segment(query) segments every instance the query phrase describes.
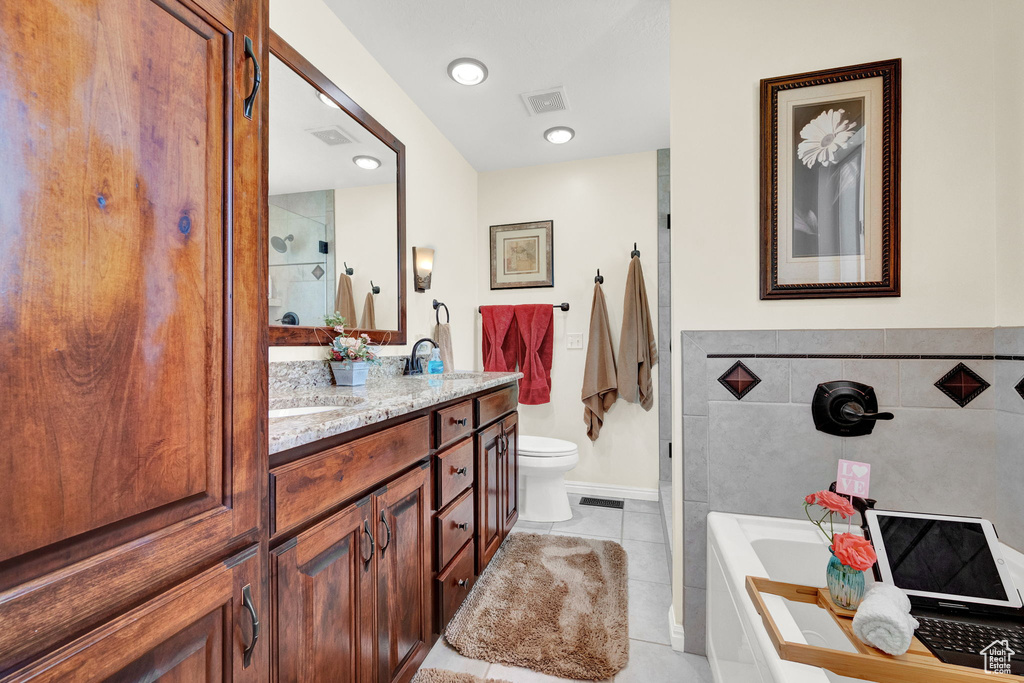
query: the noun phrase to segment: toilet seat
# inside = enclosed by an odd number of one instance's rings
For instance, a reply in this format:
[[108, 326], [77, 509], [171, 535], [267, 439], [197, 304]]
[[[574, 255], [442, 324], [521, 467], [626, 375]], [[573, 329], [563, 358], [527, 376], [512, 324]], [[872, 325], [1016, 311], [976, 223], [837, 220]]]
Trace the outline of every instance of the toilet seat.
[[526, 435], [520, 435], [518, 445], [519, 456], [542, 458], [553, 458], [569, 456], [579, 453], [575, 443], [559, 439]]

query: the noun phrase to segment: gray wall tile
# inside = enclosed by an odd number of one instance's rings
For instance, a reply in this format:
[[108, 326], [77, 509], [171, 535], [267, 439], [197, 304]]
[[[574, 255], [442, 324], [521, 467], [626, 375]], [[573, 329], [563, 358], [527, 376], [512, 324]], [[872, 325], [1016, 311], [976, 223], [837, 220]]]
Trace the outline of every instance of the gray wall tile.
[[835, 477], [837, 460], [841, 457], [843, 439], [815, 431], [810, 412], [805, 405], [751, 404], [717, 402], [710, 404], [709, 429], [709, 501], [713, 510], [798, 518], [802, 514], [801, 501], [805, 495], [828, 485]]
[[884, 352], [884, 330], [778, 330], [778, 353], [855, 354], [880, 354]]
[[[955, 409], [960, 409], [959, 405], [936, 387], [935, 383], [960, 362], [956, 360], [900, 360], [900, 404], [905, 407], [925, 407]], [[992, 385], [994, 377], [994, 361], [967, 360], [962, 362]], [[995, 404], [995, 392], [991, 386], [966, 406], [966, 410], [991, 410]]]
[[1007, 412], [1016, 413], [1024, 413], [1024, 398], [1015, 390], [1015, 386], [1024, 378], [1024, 362], [1018, 361], [994, 361], [994, 385], [990, 391], [994, 391], [996, 409]]
[[[741, 360], [761, 381], [742, 398], [743, 403], [788, 403], [790, 399], [790, 390], [789, 359], [745, 358]], [[733, 358], [707, 358], [708, 401], [737, 401], [736, 397], [727, 390], [717, 379], [738, 361]]]
[[874, 387], [880, 407], [894, 407], [900, 405], [900, 382], [899, 361], [893, 360], [867, 359], [863, 360], [847, 359], [843, 361], [843, 379], [859, 382]]
[[1019, 550], [1024, 550], [1024, 527], [1019, 523], [1024, 517], [1024, 480], [1024, 415], [997, 412], [995, 416], [997, 427], [996, 463], [996, 487], [993, 496], [997, 502], [997, 514], [991, 518], [995, 525], [1002, 541]]
[[775, 353], [777, 349], [777, 332], [773, 330], [744, 330], [712, 331], [701, 330], [697, 331], [683, 331], [688, 336], [707, 353], [735, 353], [742, 354]]
[[683, 415], [706, 415], [708, 402], [706, 365], [707, 361], [706, 354], [703, 349], [699, 346], [684, 332], [682, 336], [682, 379]]
[[1024, 327], [1000, 327], [994, 329], [994, 338], [995, 354], [1002, 355], [1024, 355]]
[[995, 449], [995, 420], [993, 411], [952, 411], [932, 409], [898, 410], [895, 420], [879, 424], [870, 436], [843, 439], [846, 459], [870, 462], [872, 466], [871, 497], [877, 499], [879, 508], [899, 509], [982, 516], [992, 519], [998, 515], [992, 490], [996, 484]]
[[810, 404], [819, 383], [843, 378], [843, 361], [839, 359], [792, 359], [790, 363], [791, 367], [791, 399], [792, 403]]
[[706, 605], [707, 593], [703, 588], [687, 587], [684, 591], [684, 652], [702, 655], [706, 655]]
[[671, 466], [671, 460], [669, 456], [670, 439], [659, 439], [659, 482], [670, 482], [672, 477]]
[[706, 584], [707, 540], [707, 525], [706, 520], [709, 510], [709, 504], [701, 502], [685, 501], [684, 506], [684, 584], [703, 588]]
[[657, 150], [657, 176], [666, 176], [670, 175], [670, 161], [671, 157], [670, 148], [665, 148]]
[[708, 498], [708, 418], [703, 416], [684, 416], [683, 421], [684, 454], [683, 467], [683, 482], [684, 500], [707, 502]]
[[992, 328], [922, 328], [918, 329], [885, 329], [885, 354], [944, 354], [989, 355], [993, 353], [994, 334]]

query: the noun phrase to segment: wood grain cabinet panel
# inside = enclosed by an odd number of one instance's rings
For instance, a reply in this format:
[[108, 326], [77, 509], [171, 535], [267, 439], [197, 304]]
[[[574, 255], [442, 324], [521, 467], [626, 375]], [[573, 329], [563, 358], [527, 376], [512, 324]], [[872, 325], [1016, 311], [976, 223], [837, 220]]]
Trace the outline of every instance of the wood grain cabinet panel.
[[501, 439], [501, 424], [497, 423], [480, 432], [476, 437], [477, 447], [477, 461], [476, 466], [477, 476], [475, 492], [477, 509], [476, 525], [477, 574], [481, 573], [490, 561], [502, 541], [501, 515], [499, 497], [501, 461], [500, 457]]
[[428, 417], [421, 417], [414, 420], [271, 470], [272, 521], [272, 535], [293, 527], [381, 482], [393, 473], [402, 471], [430, 453]]
[[[256, 546], [219, 564], [118, 618], [56, 650], [27, 668], [2, 679], [5, 683], [24, 682], [82, 683], [98, 681], [117, 682], [203, 683], [256, 682], [267, 680], [268, 652], [266, 634], [262, 627], [257, 630], [259, 638], [254, 641], [253, 620], [243, 598], [247, 589], [257, 619], [267, 616], [262, 562]], [[251, 658], [246, 662], [245, 649], [251, 646]]]
[[499, 496], [499, 507], [502, 519], [502, 538], [506, 537], [519, 518], [518, 507], [519, 482], [518, 461], [518, 413], [513, 413], [502, 421], [503, 435], [501, 453], [501, 482]]
[[518, 403], [518, 384], [513, 384], [475, 399], [477, 418], [477, 425], [481, 427], [485, 426], [497, 419], [517, 409]]
[[472, 540], [457, 554], [448, 567], [438, 574], [436, 581], [437, 600], [441, 632], [464, 601], [475, 583], [477, 575], [474, 569], [475, 563], [475, 547]]
[[468, 400], [453, 406], [439, 410], [435, 413], [437, 421], [436, 425], [437, 443], [438, 448], [442, 447], [472, 433], [474, 428], [473, 411], [473, 403]]
[[408, 683], [432, 645], [431, 625], [433, 613], [430, 516], [431, 512], [431, 471], [428, 460], [423, 466], [406, 474], [375, 495], [378, 542], [378, 680], [382, 683]]
[[279, 683], [293, 682], [306, 683], [333, 680], [355, 683], [375, 682], [375, 630], [374, 595], [377, 563], [372, 500], [368, 497], [359, 503], [348, 507], [282, 545], [271, 553], [271, 564], [274, 610], [273, 680]]
[[472, 491], [466, 491], [447, 508], [436, 515], [436, 539], [438, 550], [438, 565], [443, 568], [474, 534], [475, 501]]
[[467, 439], [437, 455], [436, 475], [438, 483], [437, 510], [443, 509], [453, 500], [464, 491], [472, 487], [475, 475], [474, 440]]
[[[258, 0], [37, 0], [0, 3], [0, 150], [0, 293], [0, 367], [3, 375], [0, 519], [0, 674], [126, 610], [257, 539], [264, 501], [266, 447], [266, 250], [259, 209], [266, 193], [262, 172], [262, 108], [244, 118], [241, 103], [253, 88], [253, 62], [264, 52], [265, 10]], [[224, 625], [211, 622], [195, 631], [214, 635]], [[245, 37], [252, 40], [253, 59], [245, 57]], [[210, 637], [205, 648], [227, 648]]]

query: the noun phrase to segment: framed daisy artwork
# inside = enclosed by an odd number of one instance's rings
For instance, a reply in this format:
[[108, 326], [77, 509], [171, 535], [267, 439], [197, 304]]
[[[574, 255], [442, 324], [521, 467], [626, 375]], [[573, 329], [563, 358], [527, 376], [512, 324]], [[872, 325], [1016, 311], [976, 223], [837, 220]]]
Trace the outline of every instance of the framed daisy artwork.
[[761, 80], [761, 299], [773, 299], [900, 296], [900, 59]]

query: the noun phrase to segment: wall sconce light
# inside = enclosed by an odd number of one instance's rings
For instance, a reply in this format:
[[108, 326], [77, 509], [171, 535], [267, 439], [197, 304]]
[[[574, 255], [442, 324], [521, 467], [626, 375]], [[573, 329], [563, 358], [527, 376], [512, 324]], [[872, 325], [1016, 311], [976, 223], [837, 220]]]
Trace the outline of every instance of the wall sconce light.
[[415, 291], [420, 292], [424, 292], [430, 288], [434, 256], [434, 249], [419, 247], [412, 247], [413, 255], [415, 282]]

